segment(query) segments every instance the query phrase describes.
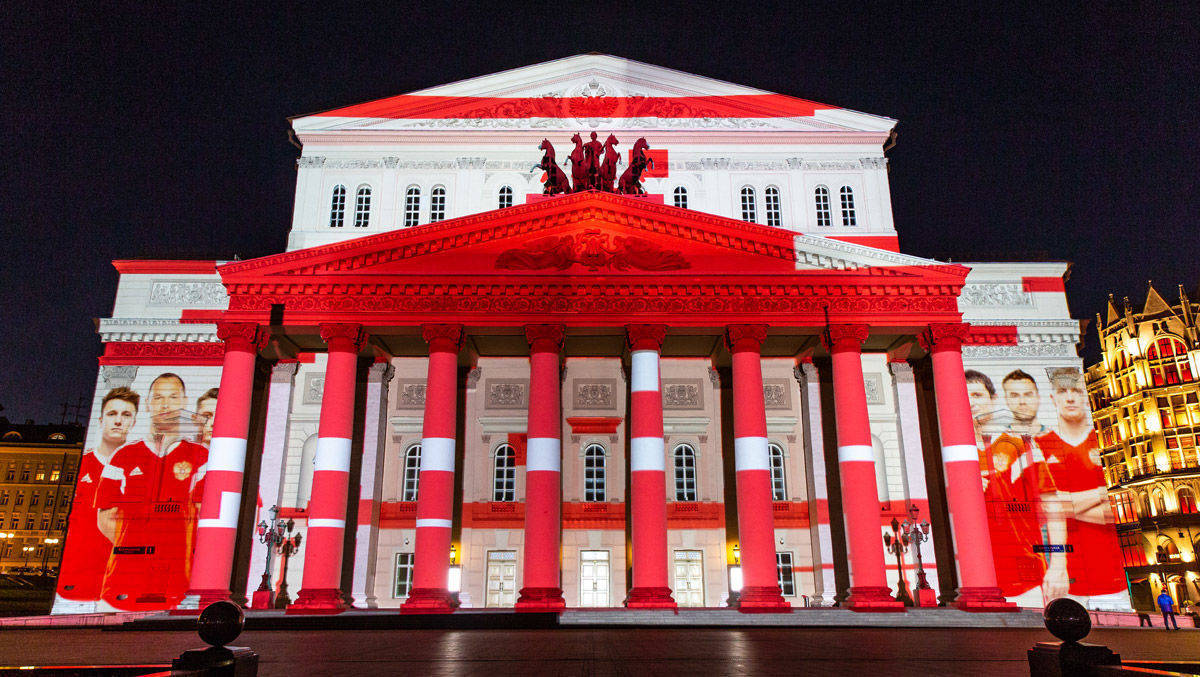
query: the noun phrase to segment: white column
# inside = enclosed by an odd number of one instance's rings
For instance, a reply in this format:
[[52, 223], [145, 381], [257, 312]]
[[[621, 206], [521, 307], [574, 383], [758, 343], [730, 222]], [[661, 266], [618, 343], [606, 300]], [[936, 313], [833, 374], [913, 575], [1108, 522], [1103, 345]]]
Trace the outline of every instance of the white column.
[[[299, 365], [295, 362], [279, 362], [273, 367], [268, 391], [262, 455], [260, 465], [257, 495], [255, 524], [269, 517], [271, 507], [281, 503], [282, 474], [286, 458], [286, 442], [294, 380]], [[265, 569], [267, 548], [259, 539], [256, 530], [253, 536], [246, 587], [246, 598], [250, 598], [259, 586]], [[273, 559], [272, 585], [278, 586], [278, 558]]]
[[379, 451], [385, 440], [387, 396], [388, 385], [395, 372], [391, 364], [384, 362], [371, 365], [367, 377], [362, 460], [360, 474], [359, 498], [351, 596], [355, 608], [376, 608], [375, 588], [376, 552], [378, 537], [378, 523], [383, 482], [382, 475], [384, 464], [379, 459]]
[[[911, 365], [905, 361], [889, 361], [889, 369], [892, 375], [897, 414], [899, 440], [903, 458], [906, 495], [909, 503], [917, 503], [920, 507], [919, 519], [930, 520], [930, 514], [920, 425], [914, 375]], [[935, 592], [940, 591], [938, 581], [934, 547], [932, 539], [922, 544], [921, 553], [928, 583]], [[915, 553], [910, 551], [906, 564], [913, 569], [909, 577], [910, 589], [915, 589], [916, 584], [915, 567]]]
[[804, 424], [804, 446], [805, 460], [808, 466], [807, 478], [810, 513], [810, 533], [815, 584], [813, 604], [819, 606], [833, 605], [836, 594], [834, 559], [829, 519], [827, 474], [825, 462], [820, 393], [820, 381], [816, 367], [810, 362], [800, 364], [798, 375], [800, 380], [802, 413]]

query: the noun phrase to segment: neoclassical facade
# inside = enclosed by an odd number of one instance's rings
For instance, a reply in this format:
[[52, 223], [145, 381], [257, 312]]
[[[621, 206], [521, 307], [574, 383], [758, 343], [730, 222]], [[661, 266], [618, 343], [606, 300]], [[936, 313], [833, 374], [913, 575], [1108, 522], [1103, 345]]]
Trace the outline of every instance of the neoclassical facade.
[[[1065, 263], [950, 264], [902, 254], [892, 220], [885, 154], [896, 121], [612, 57], [587, 54], [291, 120], [300, 145], [295, 210], [286, 252], [246, 261], [117, 261], [121, 278], [113, 314], [98, 324], [105, 344], [93, 418], [102, 422], [118, 388], [145, 394], [174, 387], [208, 457], [202, 470], [174, 464], [160, 472], [189, 484], [195, 524], [185, 590], [142, 592], [108, 582], [129, 566], [136, 528], [119, 529], [93, 598], [61, 584], [56, 611], [165, 606], [193, 608], [219, 598], [266, 600], [262, 588], [295, 613], [329, 613], [352, 607], [443, 613], [458, 606], [551, 610], [579, 607], [736, 607], [752, 612], [837, 604], [856, 610], [903, 610], [897, 586], [916, 587], [915, 550], [885, 556], [883, 535], [910, 515], [933, 524], [921, 554], [926, 579], [944, 603], [972, 610], [1012, 610], [999, 588], [980, 459], [978, 414], [966, 381], [973, 364], [1075, 365], [1078, 327], [1065, 306]], [[637, 196], [595, 190], [544, 196], [537, 163], [546, 138], [567, 158], [574, 134], [618, 137], [622, 153], [644, 136], [655, 162]], [[264, 543], [255, 528], [275, 507], [302, 541], [288, 552]], [[147, 446], [166, 459], [182, 429], [151, 410]], [[113, 478], [132, 474], [116, 433], [96, 461]], [[218, 387], [212, 420], [199, 412], [198, 390]], [[120, 494], [94, 504], [101, 515], [124, 515]], [[164, 521], [155, 538], [176, 538]]]

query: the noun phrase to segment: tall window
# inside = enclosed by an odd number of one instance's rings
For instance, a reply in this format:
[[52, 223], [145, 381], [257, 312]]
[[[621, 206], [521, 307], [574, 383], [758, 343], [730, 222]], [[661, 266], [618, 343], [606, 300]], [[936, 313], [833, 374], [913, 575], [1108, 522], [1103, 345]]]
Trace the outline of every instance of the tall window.
[[606, 492], [605, 488], [606, 480], [606, 460], [604, 448], [598, 444], [591, 444], [584, 450], [584, 500], [588, 502], [602, 502], [606, 500]]
[[369, 222], [371, 195], [371, 188], [368, 186], [363, 186], [358, 189], [356, 194], [354, 227], [367, 227]]
[[676, 208], [686, 209], [688, 206], [688, 196], [687, 189], [682, 186], [676, 186], [673, 191], [673, 203]]
[[674, 449], [673, 453], [675, 484], [675, 501], [697, 501], [696, 482], [696, 457], [694, 449], [690, 445], [681, 444]]
[[1151, 373], [1152, 382], [1154, 386], [1172, 385], [1192, 380], [1193, 376], [1189, 364], [1186, 345], [1178, 339], [1170, 336], [1159, 336], [1150, 346], [1147, 351], [1147, 357]]
[[509, 186], [505, 185], [500, 188], [498, 192], [498, 208], [501, 209], [511, 207], [513, 203], [513, 189]]
[[332, 195], [329, 227], [343, 227], [345, 214], [346, 192], [346, 187], [342, 185], [338, 185], [334, 187]]
[[410, 593], [412, 586], [412, 577], [414, 562], [414, 553], [396, 553], [394, 588], [394, 598], [406, 598]]
[[1178, 489], [1177, 496], [1180, 512], [1186, 514], [1191, 514], [1197, 511], [1196, 501], [1193, 492], [1190, 488], [1185, 486]]
[[418, 490], [420, 466], [421, 445], [415, 444], [408, 448], [405, 454], [404, 461], [404, 468], [402, 494], [402, 501], [416, 501], [418, 498]]
[[431, 190], [430, 211], [430, 222], [437, 222], [445, 219], [446, 211], [446, 189], [441, 186], [436, 186]]
[[404, 227], [411, 227], [417, 225], [419, 221], [420, 207], [420, 188], [416, 186], [410, 186], [406, 191], [405, 197], [404, 216], [403, 223]]
[[776, 227], [778, 227], [782, 225], [780, 192], [777, 187], [771, 186], [765, 189], [764, 197], [765, 201], [765, 207], [766, 225]]
[[839, 192], [840, 193], [842, 224], [844, 226], [856, 226], [856, 216], [852, 189], [848, 186], [842, 186]]
[[814, 195], [816, 212], [816, 225], [820, 227], [828, 227], [832, 226], [831, 208], [829, 191], [826, 186], [821, 185], [816, 187]]
[[742, 188], [740, 193], [742, 220], [749, 222], [756, 222], [757, 218], [756, 197], [755, 191], [752, 187], [746, 186]]
[[777, 552], [777, 573], [778, 583], [782, 596], [795, 596], [795, 587], [793, 565], [793, 556], [791, 552]]
[[500, 502], [510, 502], [515, 501], [515, 485], [516, 475], [515, 450], [509, 444], [503, 444], [496, 449], [494, 459], [494, 468], [493, 501]]
[[781, 501], [786, 500], [786, 490], [784, 470], [784, 453], [781, 446], [771, 442], [768, 447], [772, 486], [773, 501]]

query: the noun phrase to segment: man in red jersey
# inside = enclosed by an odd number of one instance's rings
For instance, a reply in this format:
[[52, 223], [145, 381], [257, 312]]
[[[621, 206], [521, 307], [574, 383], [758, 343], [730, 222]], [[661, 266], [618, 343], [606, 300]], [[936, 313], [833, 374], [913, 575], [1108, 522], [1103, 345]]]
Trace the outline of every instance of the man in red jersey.
[[114, 453], [125, 443], [136, 420], [140, 396], [128, 388], [121, 387], [109, 391], [102, 400], [99, 419], [101, 440], [97, 447], [85, 451], [81, 459], [63, 560], [58, 581], [58, 595], [61, 599], [76, 601], [93, 601], [98, 599], [112, 546], [111, 539], [100, 531], [95, 503], [96, 492], [104, 471]]
[[207, 449], [188, 440], [180, 422], [191, 422], [191, 416], [182, 410], [186, 395], [183, 379], [172, 373], [163, 373], [151, 383], [148, 398], [148, 409], [151, 416], [150, 433], [145, 440], [124, 446], [113, 455], [97, 493], [96, 505], [99, 510], [101, 530], [112, 534], [113, 549], [101, 594], [102, 600], [115, 608], [125, 610], [171, 608], [186, 594], [189, 579], [193, 528], [197, 509], [194, 489], [207, 458]]

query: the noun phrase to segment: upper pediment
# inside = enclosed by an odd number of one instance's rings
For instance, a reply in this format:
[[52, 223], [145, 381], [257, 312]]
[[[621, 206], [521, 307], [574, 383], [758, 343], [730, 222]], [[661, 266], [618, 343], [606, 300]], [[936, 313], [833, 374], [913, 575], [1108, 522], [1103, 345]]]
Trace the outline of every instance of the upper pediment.
[[584, 54], [292, 119], [297, 134], [360, 130], [388, 131], [422, 129], [591, 129], [601, 126], [613, 130], [723, 129], [744, 128], [768, 130], [830, 132], [889, 132], [895, 120], [703, 77], [609, 55]]

